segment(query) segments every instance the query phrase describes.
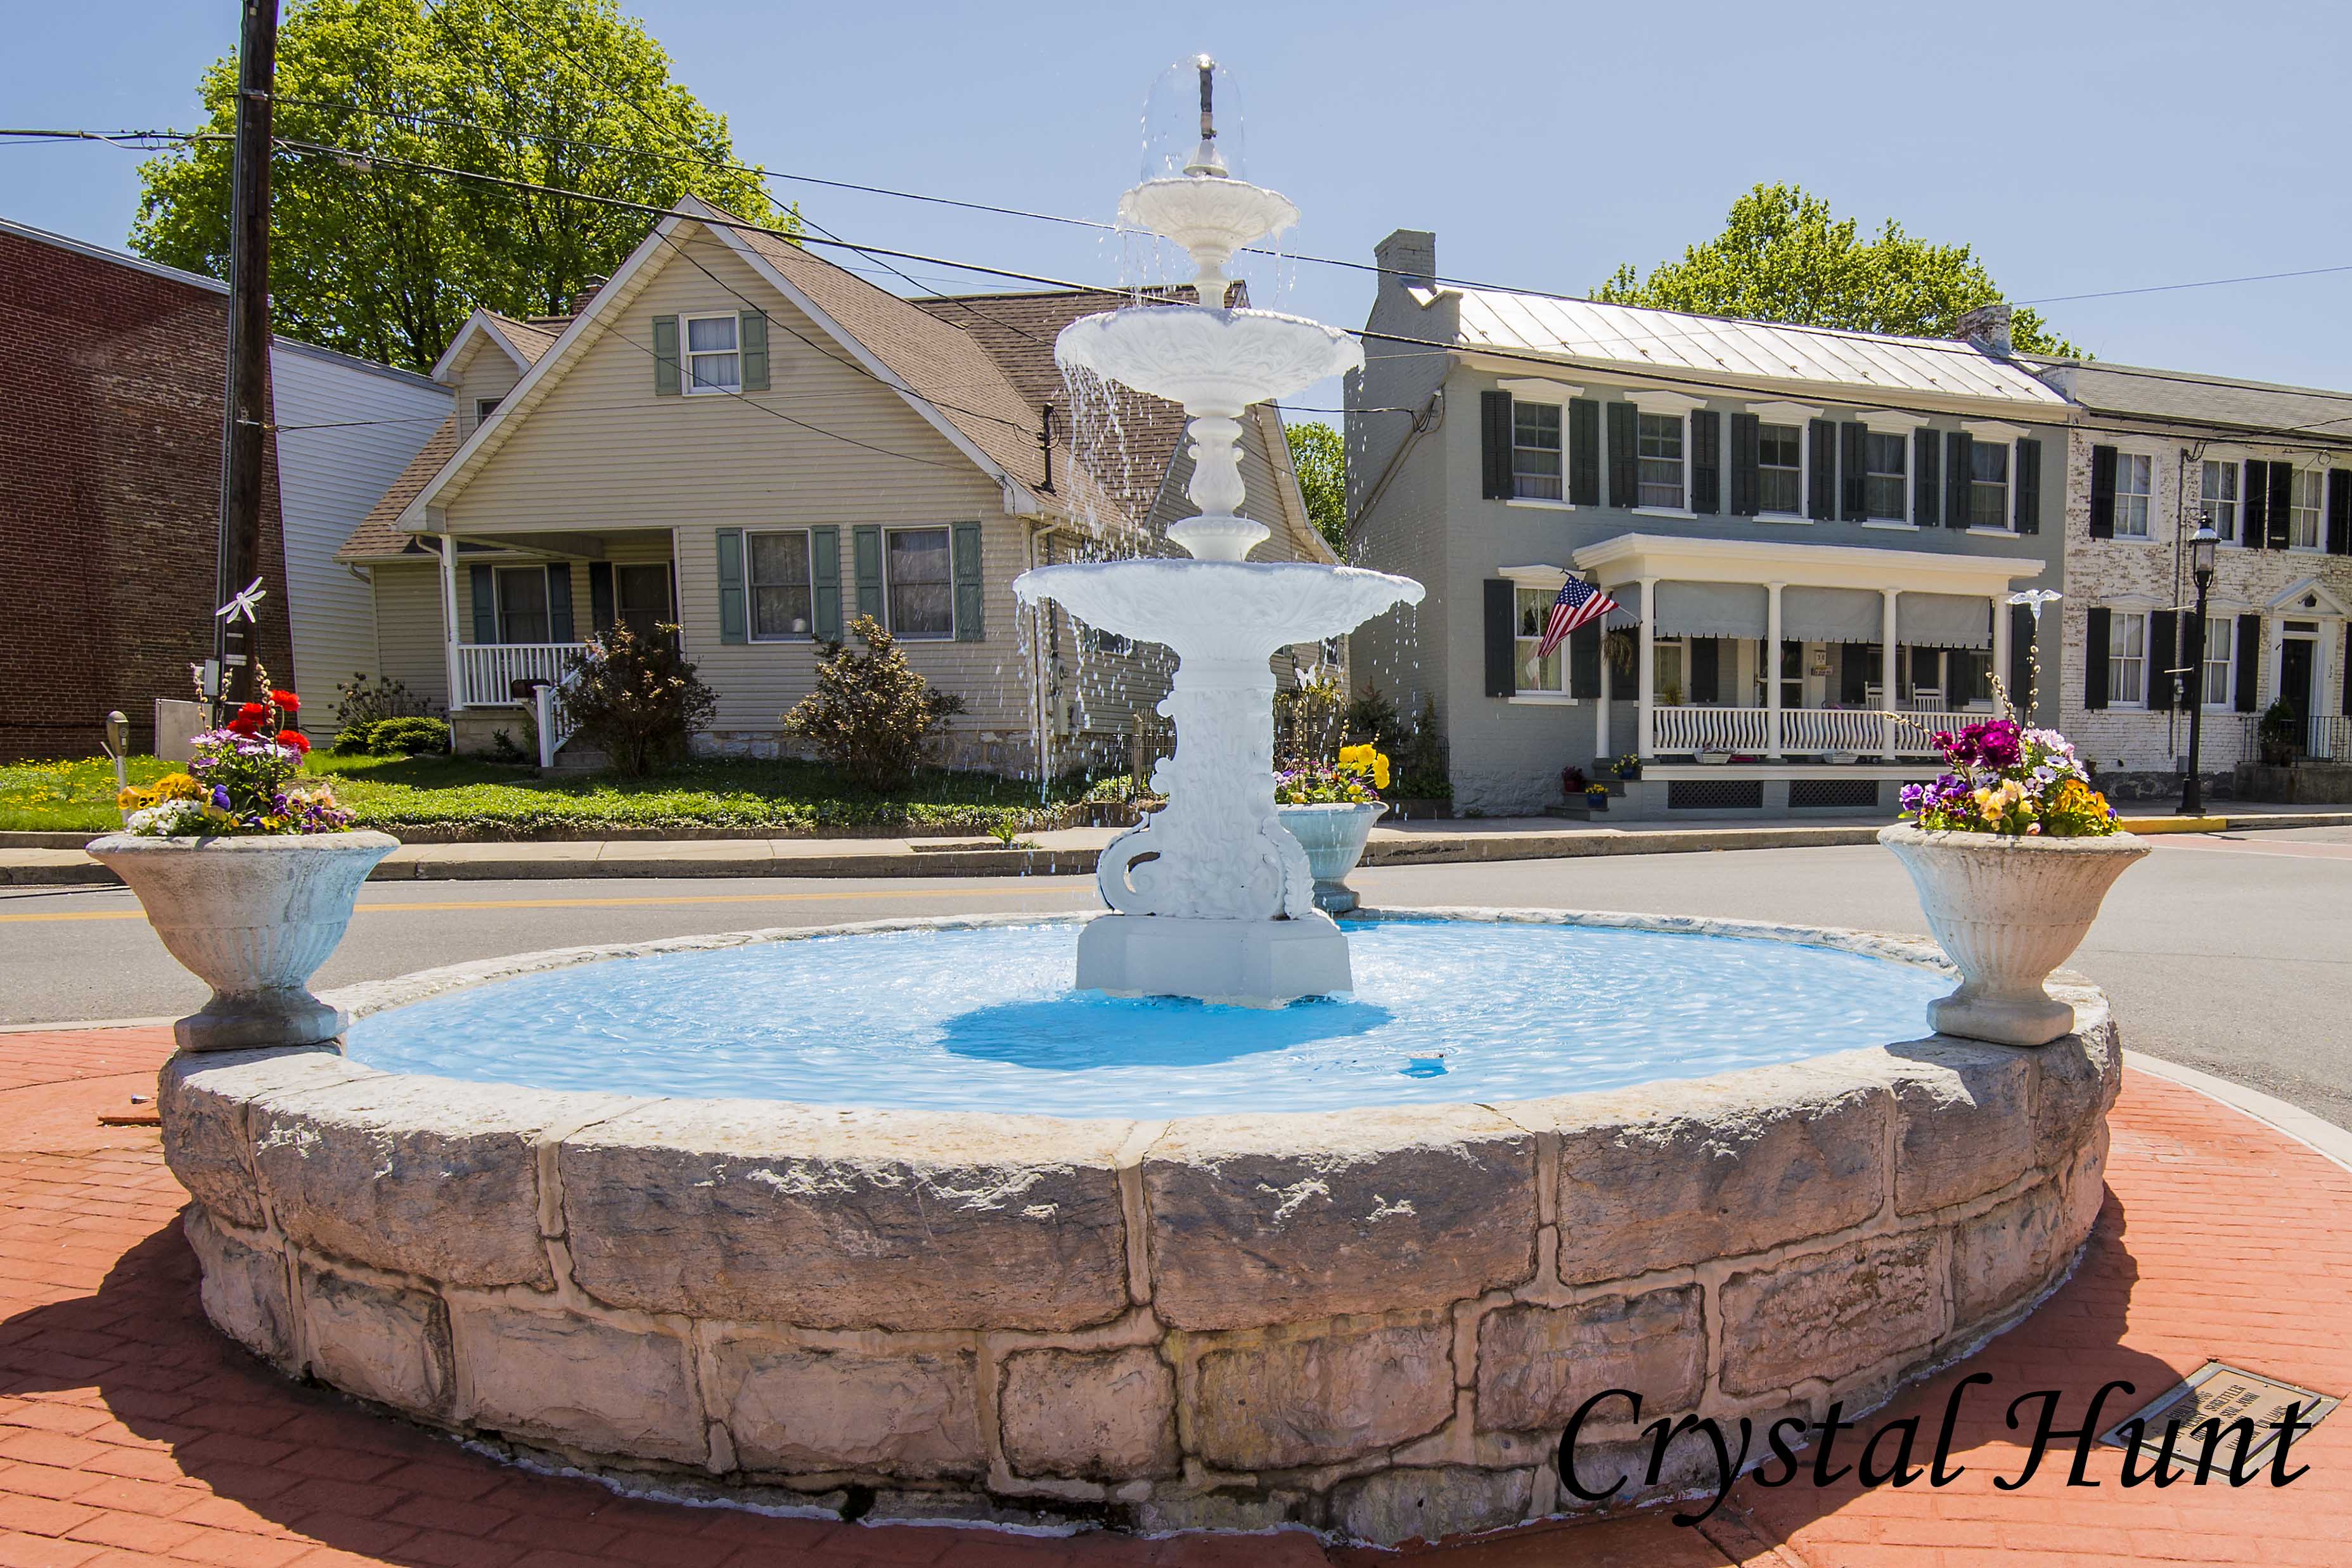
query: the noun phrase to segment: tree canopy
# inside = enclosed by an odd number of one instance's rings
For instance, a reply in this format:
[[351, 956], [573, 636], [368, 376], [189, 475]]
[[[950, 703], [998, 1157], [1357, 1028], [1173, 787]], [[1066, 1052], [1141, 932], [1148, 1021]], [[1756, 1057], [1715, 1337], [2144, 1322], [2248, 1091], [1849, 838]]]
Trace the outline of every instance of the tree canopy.
[[[1827, 201], [1790, 184], [1759, 184], [1734, 200], [1723, 233], [1640, 278], [1632, 263], [1624, 264], [1591, 296], [1595, 300], [1768, 321], [1931, 337], [1948, 337], [1966, 310], [2002, 301], [2003, 295], [1968, 245], [1937, 245], [1911, 237], [1891, 217], [1865, 241], [1854, 218], [1835, 218]], [[2018, 352], [2071, 356], [2079, 353], [2030, 308], [2016, 307], [2011, 322], [2012, 344]]]
[[[769, 202], [759, 177], [740, 172], [727, 123], [672, 79], [666, 51], [612, 0], [295, 0], [281, 25], [276, 72], [274, 135], [665, 207], [691, 192], [754, 223], [791, 225]], [[523, 192], [370, 162], [279, 150], [273, 171], [272, 299], [278, 331], [359, 356], [421, 370], [430, 367], [476, 306], [520, 316], [563, 313], [588, 281], [611, 273], [649, 228], [648, 215], [569, 198]], [[215, 139], [174, 149], [142, 163], [143, 195], [130, 243], [142, 256], [223, 279], [228, 268], [231, 142]], [[200, 83], [211, 132], [235, 132], [236, 62], [223, 57]]]
[[1328, 423], [1312, 422], [1284, 426], [1295, 468], [1308, 516], [1336, 553], [1345, 560], [1348, 554], [1345, 485], [1345, 448], [1341, 437]]

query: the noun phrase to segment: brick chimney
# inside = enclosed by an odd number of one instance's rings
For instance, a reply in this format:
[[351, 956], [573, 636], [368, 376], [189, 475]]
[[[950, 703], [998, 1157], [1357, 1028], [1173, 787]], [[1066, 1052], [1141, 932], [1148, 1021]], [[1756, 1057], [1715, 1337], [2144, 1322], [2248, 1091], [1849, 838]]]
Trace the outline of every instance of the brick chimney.
[[2011, 327], [2012, 309], [2008, 303], [1994, 303], [1971, 309], [1959, 317], [1953, 334], [1955, 338], [1970, 343], [1985, 353], [2005, 359], [2012, 356]]
[[572, 314], [576, 316], [583, 312], [601, 289], [609, 280], [606, 277], [597, 276], [587, 279], [583, 287], [573, 297], [571, 303]]
[[1435, 238], [1433, 231], [1398, 229], [1375, 246], [1375, 259], [1384, 274], [1383, 283], [1392, 280], [1400, 287], [1431, 287], [1435, 277]]

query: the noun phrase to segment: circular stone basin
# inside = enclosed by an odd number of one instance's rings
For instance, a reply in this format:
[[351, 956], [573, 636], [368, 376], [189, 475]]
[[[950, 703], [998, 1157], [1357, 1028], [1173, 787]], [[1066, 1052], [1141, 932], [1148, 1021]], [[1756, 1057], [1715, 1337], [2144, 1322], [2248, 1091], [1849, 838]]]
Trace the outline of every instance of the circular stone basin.
[[639, 957], [519, 977], [376, 1013], [352, 1029], [350, 1056], [380, 1069], [555, 1089], [788, 1100], [813, 1104], [1086, 1117], [1189, 1115], [1532, 1099], [1783, 1062], [1910, 1035], [1948, 978], [1916, 965], [1813, 944], [1556, 924], [1383, 920], [1349, 922], [1354, 994], [1267, 1010], [1070, 992], [1079, 922], [1070, 921], [848, 935]]
[[2034, 1051], [1919, 1035], [1919, 999], [1950, 983], [1929, 943], [1853, 933], [1622, 916], [1423, 910], [1356, 931], [1358, 996], [1264, 1014], [1062, 998], [1071, 924], [1027, 918], [765, 932], [527, 955], [352, 988], [329, 997], [362, 1018], [352, 1047], [177, 1055], [161, 1079], [165, 1156], [194, 1198], [186, 1221], [212, 1321], [278, 1367], [508, 1451], [686, 1493], [840, 1510], [852, 1517], [1103, 1521], [1152, 1531], [1302, 1524], [1380, 1543], [1495, 1528], [1580, 1507], [1556, 1469], [1561, 1429], [1594, 1393], [1636, 1389], [1586, 1426], [1577, 1458], [1587, 1485], [1632, 1472], [1614, 1501], [1714, 1486], [1710, 1444], [1687, 1432], [1648, 1489], [1642, 1427], [1662, 1417], [1849, 1419], [2018, 1319], [2066, 1274], [2095, 1216], [2121, 1049], [2103, 996], [2061, 974], [2077, 1032]]

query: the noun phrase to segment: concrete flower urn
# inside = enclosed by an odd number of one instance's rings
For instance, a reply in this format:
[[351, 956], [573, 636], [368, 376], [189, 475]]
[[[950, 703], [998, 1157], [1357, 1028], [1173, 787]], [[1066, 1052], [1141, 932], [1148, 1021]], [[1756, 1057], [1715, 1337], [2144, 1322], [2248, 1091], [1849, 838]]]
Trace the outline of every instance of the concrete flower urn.
[[87, 852], [121, 876], [139, 899], [152, 926], [174, 959], [214, 988], [213, 997], [200, 1011], [176, 1021], [173, 1035], [182, 1050], [199, 1051], [309, 1045], [333, 1039], [348, 1026], [348, 1014], [311, 994], [307, 983], [342, 940], [360, 886], [400, 841], [379, 832], [207, 837], [165, 837], [115, 834], [91, 841]]
[[1314, 879], [1313, 899], [1316, 907], [1330, 914], [1355, 910], [1359, 898], [1343, 881], [1360, 860], [1374, 824], [1388, 808], [1382, 802], [1278, 805], [1276, 811], [1280, 821], [1304, 850]]
[[2042, 1047], [2074, 1030], [2074, 1006], [2048, 995], [2044, 981], [2075, 952], [2096, 917], [2107, 890], [2128, 866], [2149, 851], [2145, 841], [2126, 834], [2091, 837], [2032, 837], [1986, 833], [1924, 830], [1908, 823], [1884, 827], [1876, 837], [1901, 861], [1915, 884], [1930, 931], [1964, 976], [1957, 991], [1928, 1005], [1928, 1023], [1940, 1033], [2017, 1047]]

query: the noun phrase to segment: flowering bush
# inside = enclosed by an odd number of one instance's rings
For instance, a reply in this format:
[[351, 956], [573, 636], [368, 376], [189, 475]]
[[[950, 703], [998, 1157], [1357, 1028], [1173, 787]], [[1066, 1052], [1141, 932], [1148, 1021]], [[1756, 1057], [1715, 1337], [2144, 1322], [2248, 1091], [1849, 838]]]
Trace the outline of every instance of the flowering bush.
[[1340, 747], [1336, 764], [1308, 763], [1276, 774], [1276, 800], [1279, 805], [1379, 803], [1379, 790], [1388, 787], [1391, 777], [1390, 759], [1370, 743]]
[[1906, 785], [1900, 794], [1904, 814], [1927, 830], [1979, 832], [2011, 836], [2090, 837], [2119, 832], [2114, 810], [2093, 786], [2072, 745], [2056, 731], [2025, 728], [2005, 718], [1971, 723], [1958, 732], [1936, 731], [1930, 738], [1945, 758], [1948, 770], [1932, 784]]
[[345, 831], [353, 816], [339, 805], [325, 784], [297, 784], [310, 744], [292, 724], [300, 701], [292, 691], [270, 690], [266, 701], [246, 702], [224, 726], [194, 736], [193, 757], [185, 773], [167, 774], [149, 786], [126, 788], [116, 797], [130, 833], [158, 837], [307, 834]]

